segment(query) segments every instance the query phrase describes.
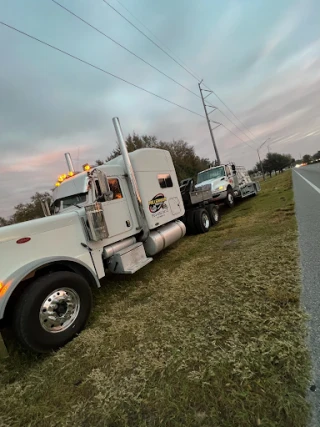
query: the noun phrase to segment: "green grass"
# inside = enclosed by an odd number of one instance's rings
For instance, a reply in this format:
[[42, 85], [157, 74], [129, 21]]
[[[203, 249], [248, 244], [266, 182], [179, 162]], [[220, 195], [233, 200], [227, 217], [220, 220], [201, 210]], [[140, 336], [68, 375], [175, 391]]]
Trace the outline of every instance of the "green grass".
[[309, 411], [305, 396], [309, 375], [309, 356], [305, 346], [305, 317], [300, 308], [300, 273], [298, 265], [297, 235], [291, 177], [289, 171], [262, 183], [262, 190], [258, 197], [242, 201], [234, 210], [223, 211], [221, 223], [205, 235], [187, 237], [155, 258], [152, 264], [131, 277], [108, 276], [104, 281], [105, 286], [95, 292], [95, 308], [88, 327], [76, 339], [54, 355], [37, 357], [12, 349], [10, 359], [0, 364], [0, 426], [188, 426], [192, 427], [305, 426]]

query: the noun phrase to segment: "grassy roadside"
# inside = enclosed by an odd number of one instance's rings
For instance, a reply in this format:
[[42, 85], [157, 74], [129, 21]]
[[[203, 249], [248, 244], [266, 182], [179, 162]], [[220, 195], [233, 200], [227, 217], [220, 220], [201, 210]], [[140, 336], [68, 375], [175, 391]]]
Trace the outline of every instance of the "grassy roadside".
[[304, 395], [308, 379], [309, 360], [304, 343], [304, 317], [299, 307], [300, 291], [296, 226], [290, 171], [262, 183], [262, 191], [257, 198], [243, 201], [234, 210], [225, 212], [220, 224], [205, 235], [188, 237], [157, 257], [152, 264], [132, 277], [108, 277], [106, 286], [95, 292], [95, 311], [87, 328], [79, 337], [59, 352], [49, 357], [35, 357], [14, 352], [9, 361], [0, 364], [0, 384], [3, 397], [0, 401], [0, 426], [159, 426], [206, 426], [210, 427], [255, 426], [305, 426], [308, 410]]

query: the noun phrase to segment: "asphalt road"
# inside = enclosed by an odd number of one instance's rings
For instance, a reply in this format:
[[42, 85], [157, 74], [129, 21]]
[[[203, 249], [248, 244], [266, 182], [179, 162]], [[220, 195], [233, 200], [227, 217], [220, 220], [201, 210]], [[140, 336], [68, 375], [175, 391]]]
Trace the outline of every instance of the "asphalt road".
[[313, 418], [310, 426], [315, 427], [320, 426], [320, 163], [316, 164], [294, 169], [293, 174], [294, 193], [296, 206], [296, 215], [298, 223], [300, 255], [303, 287], [302, 292], [302, 303], [310, 317], [309, 330], [309, 344], [311, 352], [313, 367], [313, 377], [311, 385], [316, 385], [316, 391], [309, 391], [309, 397], [313, 407]]

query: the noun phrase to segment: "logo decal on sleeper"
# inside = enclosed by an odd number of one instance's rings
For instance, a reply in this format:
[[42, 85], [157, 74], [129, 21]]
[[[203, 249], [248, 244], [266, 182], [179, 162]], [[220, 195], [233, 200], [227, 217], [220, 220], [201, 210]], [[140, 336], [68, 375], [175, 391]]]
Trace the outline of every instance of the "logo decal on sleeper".
[[167, 203], [166, 205], [167, 198], [161, 193], [159, 193], [156, 195], [148, 202], [149, 206], [149, 210], [153, 217], [160, 217], [164, 215], [168, 210]]

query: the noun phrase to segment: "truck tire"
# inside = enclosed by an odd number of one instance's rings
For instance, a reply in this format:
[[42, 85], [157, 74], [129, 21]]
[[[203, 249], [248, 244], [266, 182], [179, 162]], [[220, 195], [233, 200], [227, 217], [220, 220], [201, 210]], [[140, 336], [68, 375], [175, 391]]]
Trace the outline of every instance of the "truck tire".
[[209, 216], [212, 227], [213, 226], [219, 222], [220, 218], [220, 214], [218, 208], [218, 207], [213, 204], [209, 204], [209, 205], [207, 208], [207, 209]]
[[90, 314], [92, 305], [92, 296], [90, 287], [86, 280], [81, 276], [75, 273], [67, 271], [59, 271], [35, 279], [26, 289], [19, 299], [14, 311], [13, 322], [13, 329], [18, 339], [24, 347], [38, 353], [45, 353], [58, 349], [74, 338], [84, 327]]
[[206, 209], [201, 208], [196, 210], [194, 216], [194, 224], [196, 229], [198, 233], [204, 233], [208, 232], [211, 224], [210, 223], [210, 218], [208, 213]]
[[197, 230], [195, 226], [194, 219], [194, 217], [195, 211], [193, 210], [189, 211], [187, 211], [186, 216], [186, 224], [185, 222], [187, 233], [188, 235], [197, 234]]
[[234, 206], [234, 193], [232, 189], [233, 188], [228, 188], [227, 192], [227, 196], [225, 200], [225, 205], [231, 208], [235, 207]]

